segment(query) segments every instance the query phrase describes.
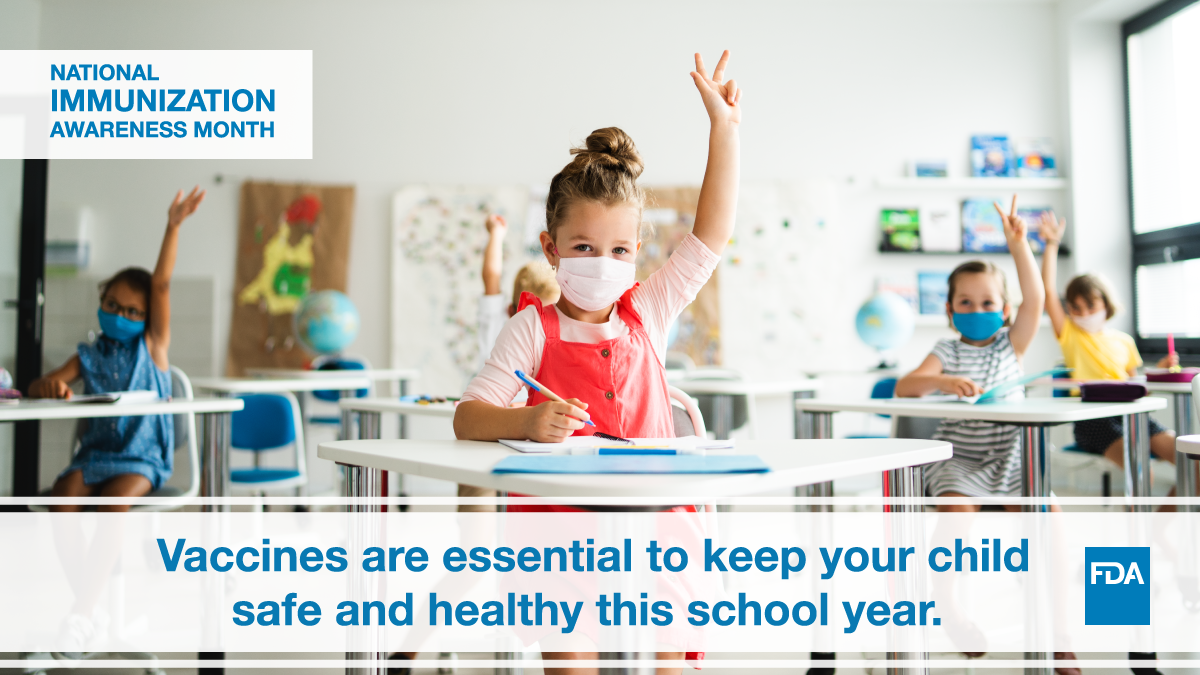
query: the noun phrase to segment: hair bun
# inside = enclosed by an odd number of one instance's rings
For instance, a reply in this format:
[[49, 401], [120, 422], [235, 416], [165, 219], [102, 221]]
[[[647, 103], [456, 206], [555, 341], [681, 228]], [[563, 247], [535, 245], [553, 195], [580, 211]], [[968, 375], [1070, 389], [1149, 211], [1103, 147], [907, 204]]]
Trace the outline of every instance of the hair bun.
[[595, 167], [625, 172], [635, 179], [640, 176], [644, 168], [644, 164], [631, 137], [616, 126], [593, 131], [586, 139], [584, 148], [575, 148], [570, 151], [576, 156], [573, 163], [580, 165], [584, 169]]

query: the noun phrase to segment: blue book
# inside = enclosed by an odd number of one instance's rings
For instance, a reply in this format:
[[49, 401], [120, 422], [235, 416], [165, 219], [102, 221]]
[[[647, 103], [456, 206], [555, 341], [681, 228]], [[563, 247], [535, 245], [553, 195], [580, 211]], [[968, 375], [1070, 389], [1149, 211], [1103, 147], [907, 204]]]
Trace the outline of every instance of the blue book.
[[1007, 252], [1007, 241], [1004, 234], [1004, 227], [1000, 217], [994, 206], [994, 199], [965, 199], [962, 206], [962, 219], [963, 253]]
[[971, 139], [971, 164], [972, 176], [979, 177], [1008, 177], [1014, 174], [1014, 165], [1012, 149], [1008, 137], [1004, 135], [974, 135]]
[[920, 314], [927, 315], [944, 315], [946, 311], [946, 305], [948, 298], [948, 284], [949, 272], [943, 271], [918, 271], [918, 281], [919, 307]]
[[627, 455], [573, 455], [549, 454], [545, 455], [517, 455], [506, 457], [495, 465], [492, 473], [547, 473], [570, 474], [699, 474], [754, 473], [769, 472], [770, 468], [755, 455], [653, 455], [649, 456]]

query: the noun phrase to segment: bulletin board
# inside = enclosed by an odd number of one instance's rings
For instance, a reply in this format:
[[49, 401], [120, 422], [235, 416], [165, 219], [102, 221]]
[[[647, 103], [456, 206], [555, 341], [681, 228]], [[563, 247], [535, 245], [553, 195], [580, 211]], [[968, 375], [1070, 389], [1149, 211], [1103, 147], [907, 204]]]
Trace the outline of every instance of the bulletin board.
[[[657, 187], [646, 189], [648, 199], [644, 217], [648, 226], [643, 233], [643, 245], [637, 261], [638, 265], [637, 279], [643, 281], [665, 264], [669, 257], [693, 228], [700, 191], [699, 187]], [[722, 355], [719, 283], [719, 267], [706, 284], [700, 289], [694, 302], [680, 314], [678, 334], [668, 350], [685, 353], [698, 365], [722, 365]]]
[[313, 358], [293, 336], [293, 316], [301, 300], [309, 291], [334, 290], [345, 292], [354, 206], [355, 189], [351, 186], [333, 186], [245, 181], [241, 188], [233, 305], [226, 374], [239, 377], [250, 367], [301, 368]]
[[[854, 313], [871, 291], [874, 270], [847, 254], [861, 249], [874, 258], [873, 248], [860, 241], [862, 234], [839, 226], [840, 193], [832, 181], [745, 185], [740, 191], [735, 232], [716, 272], [681, 317], [679, 335], [670, 349], [685, 352], [699, 365], [722, 365], [759, 379], [789, 378], [834, 362], [868, 361], [871, 353], [854, 334]], [[536, 237], [544, 228], [544, 188], [514, 185], [497, 187], [413, 186], [400, 190], [393, 198], [392, 259], [392, 364], [398, 367], [421, 367], [423, 393], [453, 395], [461, 392], [483, 363], [478, 355], [477, 312], [483, 289], [480, 273], [487, 235], [483, 220], [492, 209], [510, 221], [504, 248], [503, 293], [511, 294], [513, 274], [526, 262], [543, 259]], [[699, 187], [651, 187], [645, 217], [648, 225], [639, 259], [638, 280], [643, 280], [662, 265], [693, 226]]]
[[530, 202], [538, 203], [529, 186], [409, 186], [392, 196], [392, 365], [421, 368], [423, 393], [458, 395], [482, 365], [478, 345], [478, 305], [483, 293], [481, 273], [483, 250], [487, 242], [486, 215], [492, 211], [507, 218], [509, 228], [504, 244], [502, 288], [509, 295], [516, 270], [531, 260], [542, 258], [539, 248], [530, 245], [526, 227]]

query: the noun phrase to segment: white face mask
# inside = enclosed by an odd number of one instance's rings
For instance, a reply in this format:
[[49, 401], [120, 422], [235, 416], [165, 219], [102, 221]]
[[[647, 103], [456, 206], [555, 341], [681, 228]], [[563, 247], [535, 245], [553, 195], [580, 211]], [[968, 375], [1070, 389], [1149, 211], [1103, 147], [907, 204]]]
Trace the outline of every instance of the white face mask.
[[1086, 332], [1091, 333], [1095, 333], [1103, 330], [1107, 321], [1107, 311], [1103, 309], [1087, 315], [1079, 316], [1072, 315], [1071, 319], [1075, 322], [1077, 326]]
[[563, 297], [583, 311], [597, 311], [615, 303], [635, 282], [636, 265], [605, 256], [560, 258], [555, 276]]

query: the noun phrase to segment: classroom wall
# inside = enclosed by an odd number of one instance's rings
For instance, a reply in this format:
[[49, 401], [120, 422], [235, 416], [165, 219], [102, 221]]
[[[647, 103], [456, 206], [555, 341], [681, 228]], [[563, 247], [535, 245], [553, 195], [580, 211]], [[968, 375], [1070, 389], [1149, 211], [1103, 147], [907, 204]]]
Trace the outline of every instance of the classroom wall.
[[[699, 184], [703, 173], [706, 121], [687, 74], [693, 49], [715, 56], [723, 46], [735, 50], [733, 74], [746, 91], [742, 178], [747, 187], [779, 184], [829, 186], [836, 193], [837, 265], [820, 275], [822, 344], [789, 361], [788, 371], [750, 374], [784, 376], [810, 369], [864, 369], [877, 359], [858, 339], [849, 320], [879, 278], [954, 266], [962, 256], [911, 258], [876, 254], [878, 207], [916, 203], [929, 195], [880, 190], [875, 179], [902, 175], [906, 159], [946, 156], [954, 173], [964, 174], [969, 135], [1002, 130], [1013, 136], [1052, 136], [1072, 189], [1028, 198], [1056, 207], [1088, 236], [1071, 238], [1077, 250], [1061, 267], [1064, 278], [1077, 268], [1105, 271], [1127, 304], [1129, 243], [1125, 206], [1119, 22], [1149, 3], [1145, 0], [963, 0], [762, 2], [730, 12], [714, 3], [605, 4], [602, 16], [588, 6], [529, 1], [499, 5], [465, 2], [432, 4], [298, 0], [283, 14], [272, 1], [216, 2], [181, 21], [181, 5], [135, 0], [119, 4], [44, 0], [33, 19], [40, 48], [309, 48], [314, 50], [314, 159], [310, 161], [59, 161], [51, 164], [51, 210], [89, 207], [94, 214], [92, 276], [103, 276], [127, 264], [150, 264], [157, 250], [166, 204], [176, 188], [200, 183], [210, 198], [183, 232], [178, 275], [211, 278], [216, 288], [217, 371], [221, 372], [229, 320], [238, 184], [243, 178], [354, 183], [358, 189], [348, 291], [363, 315], [363, 329], [354, 349], [377, 363], [389, 363], [389, 198], [398, 187], [415, 182], [478, 184], [544, 183], [568, 158], [565, 149], [599, 126], [618, 124], [633, 134], [647, 161], [647, 184]], [[903, 368], [914, 366], [949, 329], [928, 324], [897, 355]], [[1029, 356], [1028, 369], [1050, 366], [1058, 354], [1048, 330], [1043, 329]], [[726, 322], [723, 330], [730, 345], [753, 344], [762, 323]], [[832, 394], [861, 394], [870, 376], [831, 382]], [[726, 362], [756, 372], [762, 366], [744, 349], [730, 349]], [[601, 18], [620, 28], [601, 37], [580, 39]], [[451, 383], [425, 380], [417, 389], [442, 393]], [[984, 39], [1004, 48], [979, 48]]]
[[[617, 124], [633, 134], [648, 163], [644, 181], [654, 184], [699, 184], [703, 171], [707, 122], [688, 75], [691, 51], [701, 49], [712, 58], [725, 46], [736, 53], [731, 73], [746, 91], [743, 139], [743, 181], [830, 180], [849, 187], [841, 224], [863, 251], [848, 251], [855, 269], [832, 285], [846, 306], [857, 306], [872, 290], [874, 269], [909, 265], [874, 254], [877, 195], [864, 194], [876, 176], [900, 176], [907, 158], [942, 155], [963, 172], [969, 135], [983, 130], [1065, 138], [1057, 92], [1056, 12], [1054, 3], [962, 0], [757, 3], [732, 11], [718, 3], [607, 3], [601, 6], [530, 1], [503, 4], [475, 2], [417, 3], [296, 1], [283, 13], [272, 1], [212, 2], [201, 12], [182, 11], [184, 5], [135, 0], [118, 4], [47, 0], [41, 4], [39, 48], [310, 48], [314, 50], [314, 159], [310, 161], [62, 161], [51, 163], [51, 207], [87, 206], [95, 212], [93, 274], [101, 276], [128, 264], [151, 264], [158, 245], [166, 205], [175, 189], [197, 183], [209, 190], [209, 199], [183, 232], [178, 275], [215, 278], [219, 343], [228, 332], [238, 184], [244, 178], [355, 183], [358, 190], [349, 292], [363, 314], [363, 329], [355, 349], [379, 364], [388, 362], [388, 196], [409, 183], [544, 183], [568, 158], [566, 149], [596, 127]], [[829, 342], [853, 345], [847, 359], [873, 359], [847, 326]], [[924, 353], [935, 336], [922, 329], [902, 361]], [[980, 39], [992, 39], [1004, 49], [981, 49]], [[612, 27], [589, 36], [597, 24]]]

